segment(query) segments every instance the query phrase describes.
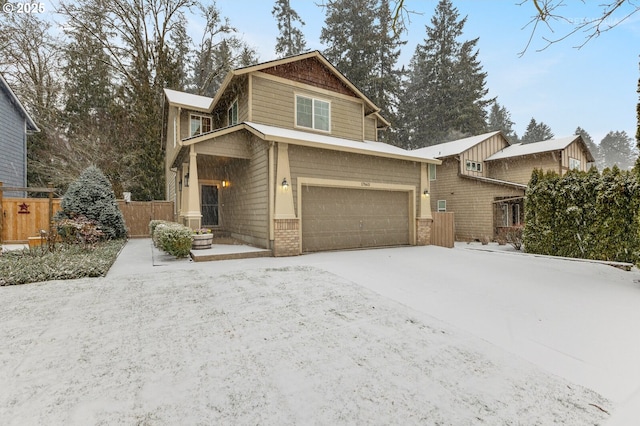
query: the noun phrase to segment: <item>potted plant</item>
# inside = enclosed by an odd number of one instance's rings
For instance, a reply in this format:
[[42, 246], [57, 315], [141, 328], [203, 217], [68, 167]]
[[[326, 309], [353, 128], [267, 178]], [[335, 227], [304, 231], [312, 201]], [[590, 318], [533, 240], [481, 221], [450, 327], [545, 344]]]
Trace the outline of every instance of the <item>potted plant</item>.
[[211, 248], [213, 237], [212, 230], [204, 228], [200, 228], [193, 231], [193, 236], [192, 249], [207, 249]]

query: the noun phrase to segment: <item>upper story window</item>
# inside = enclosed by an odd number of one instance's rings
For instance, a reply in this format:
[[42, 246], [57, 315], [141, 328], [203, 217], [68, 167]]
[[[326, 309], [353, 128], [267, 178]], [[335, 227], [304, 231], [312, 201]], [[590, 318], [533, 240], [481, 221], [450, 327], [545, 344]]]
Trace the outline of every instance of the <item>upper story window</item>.
[[577, 159], [569, 157], [569, 169], [572, 170], [580, 170], [581, 166], [581, 161]]
[[194, 136], [202, 134], [211, 131], [211, 119], [212, 118], [198, 115], [190, 115], [190, 136]]
[[330, 103], [326, 101], [299, 95], [296, 95], [296, 126], [304, 127], [329, 132], [330, 130]]
[[466, 162], [466, 170], [471, 171], [478, 172], [482, 172], [482, 164], [481, 162], [477, 162], [468, 160]]
[[238, 102], [236, 98], [228, 110], [228, 126], [230, 126], [234, 125], [238, 123]]

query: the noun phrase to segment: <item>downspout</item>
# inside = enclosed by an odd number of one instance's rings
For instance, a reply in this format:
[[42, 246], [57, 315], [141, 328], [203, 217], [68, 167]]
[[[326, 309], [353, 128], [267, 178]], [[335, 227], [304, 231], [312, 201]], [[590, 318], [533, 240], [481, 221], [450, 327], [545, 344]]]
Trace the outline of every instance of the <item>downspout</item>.
[[274, 169], [275, 171], [274, 158], [274, 142], [270, 140], [269, 144], [268, 159], [268, 221], [269, 237], [270, 245], [273, 246], [273, 242], [275, 238], [274, 225], [275, 186], [275, 176]]

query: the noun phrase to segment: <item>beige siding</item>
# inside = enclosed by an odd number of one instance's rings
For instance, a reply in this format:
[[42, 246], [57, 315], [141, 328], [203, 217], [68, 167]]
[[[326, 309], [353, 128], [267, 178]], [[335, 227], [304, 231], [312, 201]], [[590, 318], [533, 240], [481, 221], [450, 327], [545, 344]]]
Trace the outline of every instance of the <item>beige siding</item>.
[[[461, 154], [460, 171], [464, 175], [488, 177], [486, 164], [484, 160], [495, 153], [508, 146], [507, 142], [499, 133], [466, 151]], [[480, 163], [482, 164], [482, 172], [466, 170], [466, 164], [467, 160]]]
[[356, 154], [345, 153], [293, 145], [289, 145], [289, 156], [291, 175], [293, 182], [292, 186], [294, 191], [294, 205], [297, 206], [297, 177], [317, 178], [349, 181], [407, 185], [416, 185], [416, 205], [420, 205], [420, 174], [421, 168], [420, 164], [411, 162]]
[[224, 229], [236, 237], [262, 247], [268, 248], [268, 144], [253, 137], [249, 143], [250, 160], [233, 159], [220, 168], [224, 174], [220, 179], [229, 179], [230, 187], [222, 189], [221, 221]]
[[250, 141], [250, 135], [246, 132], [235, 132], [208, 141], [195, 144], [195, 149], [198, 154], [214, 155], [223, 157], [242, 158], [251, 158]]
[[[180, 148], [177, 138], [177, 133], [175, 133], [174, 120], [177, 116], [177, 107], [170, 107], [169, 109], [167, 123], [167, 132], [165, 144], [165, 196], [166, 200], [175, 201], [175, 195], [176, 191], [175, 184], [175, 172], [171, 171], [172, 163]], [[175, 121], [176, 126], [177, 128], [177, 119]], [[176, 140], [174, 142], [174, 135]]]
[[364, 130], [364, 136], [365, 140], [376, 141], [377, 141], [377, 121], [375, 118], [367, 117], [364, 121], [365, 125]]
[[553, 171], [560, 174], [560, 162], [561, 160], [559, 152], [551, 152], [549, 153], [533, 154], [529, 156], [499, 160], [489, 162], [489, 177], [496, 179], [523, 184], [528, 184], [534, 169], [540, 169], [544, 171]]
[[485, 238], [492, 239], [494, 235], [493, 202], [496, 197], [523, 196], [525, 191], [503, 186], [481, 182], [458, 176], [458, 161], [452, 157], [444, 160], [442, 165], [437, 167], [437, 179], [431, 182], [431, 207], [433, 211], [437, 211], [437, 200], [446, 200], [446, 212], [454, 212], [455, 220], [456, 240], [463, 241], [481, 240]]
[[252, 118], [254, 122], [288, 128], [295, 128], [295, 94], [306, 95], [331, 102], [331, 136], [363, 141], [363, 115], [361, 102], [355, 98], [349, 99], [339, 96], [332, 96], [324, 92], [314, 91], [312, 87], [304, 88], [273, 79], [253, 76], [252, 81]]
[[587, 166], [588, 162], [587, 155], [581, 143], [575, 141], [569, 145], [563, 152], [562, 160], [563, 172], [569, 170], [570, 162], [569, 158], [573, 158], [580, 161], [580, 168], [577, 170], [583, 171], [587, 171]]

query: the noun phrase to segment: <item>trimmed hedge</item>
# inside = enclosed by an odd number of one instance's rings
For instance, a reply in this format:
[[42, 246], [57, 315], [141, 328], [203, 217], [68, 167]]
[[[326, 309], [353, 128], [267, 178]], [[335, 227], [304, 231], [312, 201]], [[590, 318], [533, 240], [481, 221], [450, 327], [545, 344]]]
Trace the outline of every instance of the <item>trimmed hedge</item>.
[[601, 176], [594, 167], [588, 172], [571, 171], [562, 177], [550, 172], [545, 174], [539, 170], [534, 170], [526, 192], [525, 207], [525, 225], [523, 237], [526, 252], [558, 256], [638, 263], [640, 259], [640, 232], [638, 210], [640, 206], [640, 193], [636, 173], [621, 171], [615, 166], [613, 169], [605, 169]]
[[177, 257], [187, 257], [191, 250], [193, 238], [193, 231], [189, 228], [183, 225], [177, 223], [158, 220], [152, 220], [149, 225], [152, 238], [155, 246], [168, 253]]

